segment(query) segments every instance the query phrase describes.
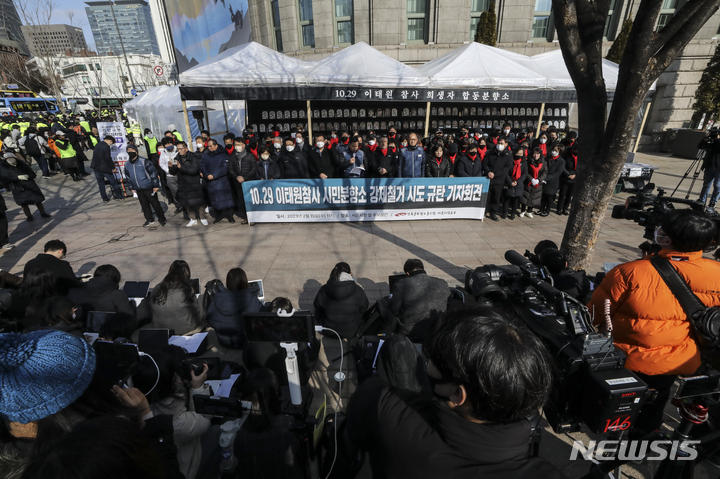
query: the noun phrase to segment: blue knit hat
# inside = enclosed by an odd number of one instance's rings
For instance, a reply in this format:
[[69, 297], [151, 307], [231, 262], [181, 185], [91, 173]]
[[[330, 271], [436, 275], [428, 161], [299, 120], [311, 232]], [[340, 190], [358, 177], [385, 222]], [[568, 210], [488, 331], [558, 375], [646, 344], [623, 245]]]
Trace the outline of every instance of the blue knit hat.
[[96, 366], [95, 353], [88, 343], [82, 338], [54, 330], [44, 330], [24, 334], [12, 333], [0, 334], [0, 413], [12, 422], [27, 423], [38, 420], [58, 412], [70, 405], [83, 394], [91, 382]]

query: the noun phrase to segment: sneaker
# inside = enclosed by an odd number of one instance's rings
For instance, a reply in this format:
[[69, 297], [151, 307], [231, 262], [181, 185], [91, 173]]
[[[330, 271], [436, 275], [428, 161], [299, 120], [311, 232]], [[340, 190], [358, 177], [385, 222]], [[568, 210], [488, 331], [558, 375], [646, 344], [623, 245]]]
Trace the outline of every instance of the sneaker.
[[526, 214], [527, 217], [531, 219], [534, 217], [533, 213], [528, 211]]
[[565, 216], [569, 215], [569, 211], [568, 210], [564, 210], [562, 213], [562, 215], [567, 215]]
[[520, 212], [518, 216], [521, 218], [525, 217], [526, 213], [527, 212], [522, 211], [524, 212]]
[[103, 203], [108, 203], [112, 200], [108, 199], [105, 199], [104, 198]]
[[201, 219], [200, 221], [203, 226], [208, 226], [209, 223], [208, 223], [207, 219]]
[[48, 175], [44, 175], [43, 174], [42, 179], [49, 179], [52, 177]]
[[196, 225], [197, 224], [197, 220], [193, 219], [189, 221], [189, 223], [185, 226], [187, 227], [191, 227]]
[[539, 214], [540, 217], [545, 217], [549, 216], [549, 212], [545, 211], [544, 211]]
[[499, 220], [499, 218], [493, 213], [492, 212], [489, 216], [489, 218], [493, 221], [498, 222]]
[[143, 227], [146, 227], [154, 225], [156, 223], [153, 221], [146, 221], [143, 225]]
[[2, 249], [8, 250], [14, 248], [15, 248], [16, 245], [9, 243], [8, 243], [4, 245], [3, 244]]
[[26, 218], [28, 222], [30, 222], [34, 221], [34, 217], [32, 216], [30, 216]]
[[205, 209], [205, 213], [209, 213], [210, 212], [210, 208], [208, 205]]

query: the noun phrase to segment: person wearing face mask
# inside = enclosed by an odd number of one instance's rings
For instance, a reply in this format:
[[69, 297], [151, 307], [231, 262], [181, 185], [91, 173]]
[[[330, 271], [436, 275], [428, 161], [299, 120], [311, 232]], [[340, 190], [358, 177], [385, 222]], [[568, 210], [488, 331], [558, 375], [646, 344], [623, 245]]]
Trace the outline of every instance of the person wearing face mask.
[[292, 138], [289, 137], [285, 139], [285, 146], [281, 151], [278, 158], [278, 163], [281, 169], [283, 179], [300, 179], [309, 178], [308, 169], [308, 159]]
[[544, 133], [540, 133], [539, 137], [535, 140], [534, 140], [532, 144], [533, 148], [539, 148], [544, 158], [547, 156], [549, 152], [548, 147], [550, 146], [547, 142], [547, 135]]
[[505, 123], [503, 127], [502, 134], [506, 139], [509, 143], [511, 143], [515, 141], [516, 135], [513, 133], [511, 133], [512, 125], [509, 123]]
[[48, 218], [51, 216], [45, 211], [43, 203], [45, 198], [41, 190], [34, 180], [37, 176], [30, 166], [11, 152], [5, 152], [3, 160], [0, 163], [0, 181], [8, 184], [14, 200], [17, 205], [21, 207], [26, 216], [27, 221], [33, 221], [33, 215], [29, 209], [29, 205], [35, 205], [43, 218]]
[[444, 147], [439, 145], [435, 145], [430, 148], [429, 158], [426, 162], [425, 177], [436, 178], [449, 177], [451, 172], [451, 165], [449, 160], [444, 153]]
[[223, 139], [225, 147], [226, 150], [229, 156], [233, 155], [235, 151], [235, 135], [231, 132], [224, 135]]
[[548, 169], [546, 163], [539, 149], [535, 148], [531, 152], [530, 156], [527, 160], [528, 175], [525, 182], [525, 188], [520, 217], [524, 217], [533, 218], [533, 208], [540, 206], [542, 201], [543, 189], [545, 185]]
[[111, 147], [115, 142], [115, 138], [108, 134], [104, 139], [96, 145], [93, 151], [92, 161], [90, 166], [94, 170], [94, 174], [97, 182], [102, 200], [106, 203], [110, 201], [107, 195], [105, 184], [106, 178], [111, 185], [114, 199], [119, 200], [124, 199], [116, 179], [114, 173], [118, 171], [111, 154]]
[[340, 158], [341, 154], [346, 150], [348, 149], [348, 145], [350, 140], [350, 135], [348, 132], [342, 131], [340, 134], [339, 142], [336, 148], [336, 150], [338, 154], [338, 158]]
[[341, 154], [342, 157], [337, 158], [338, 169], [343, 171], [344, 178], [358, 178], [364, 176], [365, 172], [362, 171], [353, 173], [354, 168], [360, 168], [371, 169], [366, 173], [369, 177], [372, 172], [372, 168], [369, 157], [366, 157], [364, 151], [360, 149], [356, 138], [352, 138], [349, 142], [348, 148], [344, 150]]
[[128, 145], [127, 150], [129, 161], [125, 163], [124, 169], [125, 175], [130, 181], [132, 188], [137, 195], [146, 221], [143, 225], [145, 227], [154, 225], [153, 211], [157, 216], [161, 226], [165, 226], [166, 219], [158, 198], [160, 183], [157, 171], [152, 163], [148, 160], [139, 156], [137, 149], [134, 145]]
[[408, 143], [407, 147], [403, 148], [400, 153], [399, 177], [406, 178], [419, 178], [423, 177], [425, 170], [426, 156], [423, 148], [418, 143], [418, 138], [416, 133], [410, 133], [408, 137]]
[[236, 203], [237, 207], [235, 212], [241, 219], [241, 224], [248, 224], [247, 215], [242, 185], [246, 181], [252, 181], [258, 179], [256, 162], [254, 157], [246, 151], [245, 145], [241, 138], [235, 139], [234, 153], [230, 156], [230, 160], [228, 164], [228, 176], [235, 191]]
[[257, 179], [262, 180], [269, 180], [282, 179], [282, 173], [277, 161], [273, 158], [269, 148], [260, 148], [259, 151], [260, 160], [257, 164]]
[[510, 151], [506, 147], [506, 140], [500, 137], [496, 146], [487, 154], [486, 158], [483, 162], [483, 170], [485, 174], [490, 181], [488, 192], [488, 216], [493, 221], [499, 221], [497, 214], [500, 209], [500, 204], [503, 188], [513, 168], [513, 157]]
[[550, 127], [547, 131], [548, 139], [548, 144], [552, 146], [553, 145], [560, 142], [557, 132], [554, 127]]
[[400, 141], [400, 145], [399, 149], [400, 151], [403, 149], [408, 147], [408, 142], [407, 138], [403, 137]]
[[340, 141], [336, 130], [332, 130], [330, 134], [329, 141], [327, 148], [332, 150], [336, 148]]
[[[446, 155], [450, 163], [450, 177], [454, 177], [462, 155], [459, 151], [459, 144], [456, 142], [452, 142], [448, 147]], [[462, 139], [466, 141], [468, 139]]]
[[296, 144], [305, 155], [309, 158], [311, 153], [313, 149], [313, 146], [309, 144], [305, 140], [305, 136], [302, 131], [295, 132], [295, 140]]
[[203, 142], [203, 147], [206, 148], [207, 148], [207, 143], [210, 138], [210, 132], [207, 130], [203, 130], [201, 131], [201, 135]]
[[565, 167], [565, 162], [562, 156], [564, 149], [563, 145], [558, 145], [550, 149], [550, 154], [546, 157], [545, 162], [547, 166], [547, 174], [543, 188], [540, 210], [540, 216], [544, 217], [548, 216], [556, 195], [560, 187], [560, 179]]
[[161, 185], [163, 176], [165, 177], [164, 190], [168, 205], [174, 205], [176, 209], [174, 214], [178, 214], [182, 212], [185, 220], [190, 220], [188, 212], [184, 210], [182, 204], [177, 200], [178, 186], [178, 180], [176, 175], [170, 172], [170, 167], [175, 166], [177, 162], [176, 158], [178, 154], [177, 148], [170, 138], [163, 138], [162, 145], [158, 150], [160, 152], [159, 163], [159, 167], [162, 171], [161, 175]]
[[[578, 163], [577, 150], [577, 141], [570, 149], [565, 150], [564, 161], [564, 168], [560, 178], [560, 186], [556, 213], [559, 215], [569, 215], [569, 209], [574, 193], [576, 181]], [[558, 148], [562, 145], [556, 145], [552, 148]]]
[[467, 153], [459, 159], [456, 168], [455, 175], [459, 177], [481, 177], [487, 174], [484, 172], [483, 163], [487, 150], [485, 141], [481, 139], [480, 144], [483, 149], [479, 149], [477, 143], [472, 143], [469, 145]]
[[[379, 146], [368, 160], [370, 164], [370, 170], [373, 177], [384, 178], [396, 177], [399, 163], [399, 155], [395, 148], [394, 140], [392, 144], [386, 136], [379, 139]], [[358, 147], [353, 145], [354, 149]]]
[[284, 148], [283, 141], [281, 137], [273, 137], [273, 141], [268, 150], [272, 159], [277, 162], [281, 152]]
[[154, 164], [158, 164], [159, 155], [157, 151], [158, 140], [155, 136], [151, 130], [146, 128], [143, 133], [145, 133], [143, 138], [145, 149], [149, 159]]
[[395, 127], [390, 127], [387, 136], [389, 140], [393, 140], [393, 141], [397, 139], [397, 131]]
[[74, 181], [79, 181], [83, 180], [78, 168], [78, 161], [76, 152], [71, 143], [65, 136], [64, 131], [60, 130], [56, 133], [55, 146], [59, 149], [60, 155], [60, 161], [64, 170], [68, 172], [68, 173]]
[[319, 178], [324, 179], [333, 178], [335, 175], [335, 158], [332, 152], [325, 147], [325, 140], [323, 135], [317, 135], [315, 138], [315, 149], [310, 153], [308, 167], [310, 178]]
[[195, 152], [201, 154], [203, 150], [205, 147], [205, 140], [201, 135], [200, 137], [196, 137], [195, 142]]
[[472, 136], [470, 137], [475, 143], [479, 143], [479, 142], [483, 137], [483, 132], [481, 128], [475, 128], [473, 131]]
[[367, 142], [363, 146], [361, 137], [359, 137], [360, 147], [364, 153], [366, 158], [368, 158], [374, 155], [374, 153], [378, 146], [377, 143], [377, 138], [374, 134], [369, 134], [367, 138]]
[[[524, 194], [525, 182], [528, 176], [527, 169], [528, 168], [525, 160], [523, 150], [514, 152], [512, 166], [508, 173], [506, 178], [505, 205], [509, 211], [508, 216], [510, 220], [514, 220], [516, 216], [518, 205]], [[505, 211], [503, 211], [501, 217], [505, 218]]]
[[230, 160], [225, 149], [219, 146], [216, 140], [210, 139], [208, 142], [208, 146], [203, 153], [201, 164], [201, 170], [203, 177], [208, 183], [208, 191], [210, 202], [217, 215], [213, 223], [216, 224], [227, 218], [230, 223], [236, 223], [233, 217], [235, 206], [232, 189], [228, 180], [228, 164]]
[[[189, 152], [186, 142], [178, 142], [177, 146], [178, 154], [174, 159], [174, 164], [169, 167], [169, 172], [177, 177], [177, 198], [188, 215], [189, 223], [185, 226], [190, 227], [196, 225], [199, 220], [203, 226], [208, 226], [205, 210], [206, 202], [204, 198], [203, 190], [200, 180], [200, 156]], [[195, 214], [190, 220], [189, 214]]]

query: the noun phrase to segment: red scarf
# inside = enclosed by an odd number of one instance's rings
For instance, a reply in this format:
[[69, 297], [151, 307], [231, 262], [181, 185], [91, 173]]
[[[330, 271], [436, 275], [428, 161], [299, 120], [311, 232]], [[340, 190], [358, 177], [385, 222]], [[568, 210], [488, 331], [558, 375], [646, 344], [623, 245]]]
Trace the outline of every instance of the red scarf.
[[487, 151], [487, 147], [486, 147], [482, 149], [478, 149], [478, 154], [480, 155], [481, 161], [484, 160], [484, 156], [486, 155]]
[[250, 151], [250, 153], [256, 158], [254, 159], [258, 160], [258, 156], [257, 152], [258, 148], [256, 146], [254, 149], [251, 147], [246, 148]]
[[273, 137], [278, 137], [280, 136], [280, 132], [278, 131], [273, 131]]
[[498, 139], [498, 137], [495, 137], [491, 138], [491, 139], [495, 145], [497, 145]]
[[369, 150], [369, 151], [374, 152], [376, 150], [377, 146], [377, 144], [373, 144], [375, 145], [367, 145], [367, 146]]
[[329, 148], [333, 148], [332, 147], [339, 144], [339, 139], [337, 138], [331, 138]]
[[547, 144], [539, 143], [538, 146], [540, 149], [544, 157], [545, 156], [547, 155]]
[[[537, 180], [539, 178], [539, 174], [542, 168], [543, 164], [539, 163], [537, 166], [530, 163], [529, 166], [532, 172], [533, 178]], [[539, 187], [539, 183], [536, 185], [534, 185], [535, 189]], [[530, 183], [529, 184], [530, 186], [534, 186]]]
[[522, 158], [515, 160], [513, 160], [513, 165], [512, 178], [514, 181], [519, 179], [521, 175], [522, 171]]
[[571, 155], [574, 161], [574, 168], [576, 171], [577, 167], [577, 155], [571, 153]]
[[438, 164], [438, 166], [442, 163], [443, 157], [441, 156], [439, 157], [435, 157], [435, 159]]
[[386, 156], [388, 151], [388, 149], [386, 148], [380, 150], [383, 156]]
[[[468, 158], [469, 158], [474, 162], [476, 160], [477, 156], [477, 155], [478, 154], [474, 155], [468, 153]], [[481, 156], [481, 162], [483, 158]]]
[[453, 155], [450, 155], [448, 156], [452, 164], [456, 163], [455, 162], [455, 160], [457, 156], [457, 154]]
[[396, 152], [396, 147], [390, 147], [390, 149], [393, 153]]
[[228, 155], [232, 156], [234, 151], [234, 145], [229, 145], [231, 146], [226, 146], [226, 150], [228, 154]]
[[341, 142], [345, 145], [348, 145], [349, 143], [349, 138], [346, 139]]

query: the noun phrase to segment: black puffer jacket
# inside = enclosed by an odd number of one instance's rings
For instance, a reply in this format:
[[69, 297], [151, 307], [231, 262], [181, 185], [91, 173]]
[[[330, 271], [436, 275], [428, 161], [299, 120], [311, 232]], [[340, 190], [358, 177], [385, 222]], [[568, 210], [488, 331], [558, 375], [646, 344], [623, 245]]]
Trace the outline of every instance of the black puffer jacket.
[[135, 310], [131, 305], [128, 297], [125, 291], [119, 289], [117, 284], [107, 277], [93, 277], [80, 288], [73, 288], [68, 291], [67, 297], [78, 307], [82, 307], [84, 317], [78, 318], [85, 323], [86, 316], [89, 311], [94, 311], [113, 312], [123, 314], [126, 318], [134, 320], [135, 316]]
[[[15, 203], [20, 206], [34, 204], [44, 202], [45, 198], [40, 188], [34, 180], [36, 174], [28, 164], [22, 160], [18, 158], [15, 166], [11, 166], [5, 158], [0, 161], [0, 180], [9, 184], [9, 188], [12, 193]], [[27, 175], [29, 180], [21, 180], [17, 176]]]
[[205, 203], [200, 176], [200, 158], [192, 153], [188, 153], [184, 156], [178, 155], [174, 158], [180, 165], [180, 169], [175, 165], [169, 167], [170, 175], [177, 175], [178, 189], [177, 198], [181, 205], [187, 208], [204, 207]]
[[559, 156], [554, 159], [550, 156], [549, 156], [544, 160], [547, 165], [547, 175], [545, 179], [546, 183], [543, 188], [543, 193], [547, 195], [555, 195], [559, 189], [560, 179], [565, 167], [565, 160]]
[[349, 338], [353, 336], [361, 324], [362, 318], [369, 306], [369, 301], [363, 289], [353, 281], [341, 281], [331, 280], [322, 286], [314, 301], [315, 314], [319, 324], [327, 328], [337, 331], [342, 338]]
[[444, 177], [449, 177], [451, 173], [451, 169], [452, 165], [447, 157], [443, 155], [440, 163], [437, 162], [437, 158], [433, 156], [426, 161], [425, 177], [437, 178]]
[[223, 286], [215, 295], [206, 316], [208, 326], [214, 328], [221, 345], [231, 348], [241, 349], [245, 346], [246, 338], [243, 317], [244, 313], [252, 313], [260, 311], [262, 304], [257, 296], [258, 288], [255, 284], [245, 289], [236, 291], [229, 291]]

